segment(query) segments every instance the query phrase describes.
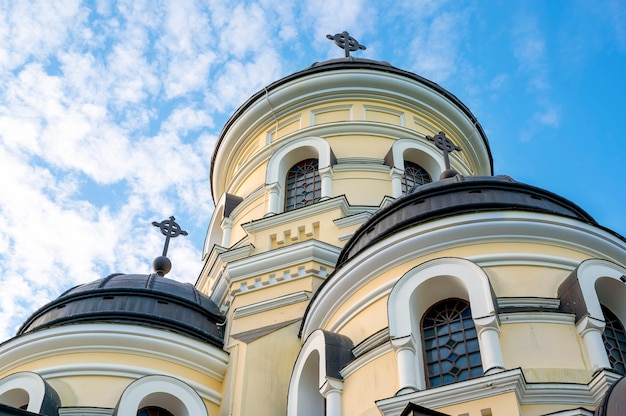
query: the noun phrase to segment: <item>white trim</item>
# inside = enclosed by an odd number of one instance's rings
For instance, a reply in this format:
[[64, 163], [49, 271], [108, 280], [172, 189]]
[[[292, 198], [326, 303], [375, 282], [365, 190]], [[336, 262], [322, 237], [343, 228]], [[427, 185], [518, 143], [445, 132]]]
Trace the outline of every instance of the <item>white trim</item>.
[[124, 391], [119, 401], [117, 408], [117, 414], [121, 416], [126, 415], [136, 415], [141, 408], [148, 406], [156, 406], [165, 409], [178, 416], [209, 416], [205, 405], [198, 393], [186, 383], [176, 378], [160, 375], [151, 375], [139, 379], [131, 383]]
[[500, 308], [523, 307], [536, 308], [549, 309], [553, 309], [558, 310], [560, 303], [559, 299], [549, 298], [538, 298], [530, 297], [532, 298], [520, 297], [509, 297], [505, 298], [497, 298], [497, 303]]
[[232, 261], [227, 264], [222, 279], [224, 279], [230, 284], [247, 280], [259, 275], [270, 273], [274, 273], [278, 270], [282, 270], [291, 273], [291, 268], [311, 260], [332, 269], [335, 265], [340, 252], [340, 248], [317, 240], [309, 240], [286, 246], [273, 250]]
[[[321, 396], [324, 387], [329, 378], [326, 372], [326, 340], [325, 333], [321, 330], [317, 330], [310, 335], [305, 341], [299, 353], [294, 366], [289, 384], [288, 392], [287, 411], [287, 416], [303, 416], [301, 411], [308, 403], [315, 402], [319, 404], [317, 396], [309, 398], [300, 396], [303, 395], [310, 396], [320, 394]], [[309, 363], [311, 359], [317, 359], [317, 368], [310, 368]], [[343, 384], [334, 387], [342, 388]], [[310, 385], [315, 381], [317, 385]]]
[[354, 117], [353, 104], [345, 104], [341, 105], [334, 105], [317, 108], [310, 111], [310, 125], [313, 126], [327, 123], [316, 123], [316, 115], [321, 114], [332, 112], [343, 111], [348, 110], [349, 114], [349, 121], [353, 121]]
[[[369, 111], [388, 114], [398, 117], [400, 121], [399, 125], [402, 127], [406, 127], [405, 112], [395, 109], [376, 105], [364, 104], [363, 107], [363, 115], [365, 121], [374, 121], [372, 120], [368, 120], [367, 113]], [[389, 124], [397, 125], [393, 123], [389, 123]]]
[[235, 309], [233, 316], [235, 319], [268, 311], [301, 302], [308, 301], [311, 297], [311, 292], [301, 291], [262, 301], [248, 305], [242, 306]]
[[344, 367], [341, 371], [341, 374], [344, 379], [347, 379], [356, 371], [384, 355], [393, 351], [392, 345], [389, 340], [387, 331], [381, 331], [387, 339], [379, 345], [376, 346], [376, 341], [381, 341], [378, 337], [372, 339], [372, 344], [374, 347], [368, 350], [362, 350], [358, 356]]
[[84, 407], [63, 407], [59, 409], [59, 416], [112, 416], [115, 409], [104, 408]]
[[526, 383], [521, 369], [513, 369], [502, 372], [444, 386], [389, 398], [376, 401], [377, 406], [383, 416], [399, 416], [409, 402], [415, 403], [428, 408], [439, 408], [495, 396], [514, 391], [520, 405], [546, 405], [596, 406], [606, 392], [609, 386], [621, 377], [617, 374], [603, 371], [596, 374], [588, 384], [560, 383]]
[[215, 404], [220, 406], [222, 399], [221, 393], [180, 375], [174, 373], [164, 372], [160, 369], [133, 366], [126, 364], [105, 364], [93, 362], [91, 363], [69, 364], [60, 366], [39, 368], [38, 372], [48, 380], [58, 378], [82, 376], [94, 376], [92, 375], [137, 379], [148, 376], [153, 376], [157, 371], [160, 375], [179, 379], [194, 389], [202, 398]]
[[[26, 371], [22, 371], [6, 376], [0, 380], [0, 403], [6, 404], [10, 406], [18, 408], [27, 403], [27, 411], [38, 414], [40, 412], [46, 396], [46, 384], [41, 375], [33, 372]], [[24, 399], [26, 395], [26, 403], [19, 401]]]
[[502, 324], [509, 323], [509, 324], [522, 323], [539, 323], [560, 324], [575, 325], [575, 317], [573, 314], [569, 314], [550, 312], [514, 312], [512, 313], [505, 313], [499, 314], [499, 319]]
[[11, 339], [0, 346], [0, 354], [3, 358], [0, 373], [10, 372], [12, 369], [40, 359], [85, 352], [131, 354], [143, 356], [177, 364], [222, 381], [227, 368], [228, 354], [212, 345], [168, 331], [135, 325], [94, 323], [93, 324], [68, 325], [36, 331]]
[[[303, 325], [303, 338], [309, 335], [314, 329], [327, 327], [329, 319], [336, 314], [339, 307], [344, 304], [360, 289], [384, 272], [413, 259], [458, 247], [482, 243], [521, 242], [553, 245], [577, 251], [591, 257], [602, 257], [618, 263], [626, 264], [626, 243], [612, 234], [595, 226], [571, 219], [547, 214], [516, 211], [472, 213], [443, 218], [418, 225], [401, 231], [364, 249], [334, 272], [333, 277], [321, 288], [319, 293], [312, 302]], [[568, 264], [565, 260], [559, 262], [556, 257], [549, 262]]]

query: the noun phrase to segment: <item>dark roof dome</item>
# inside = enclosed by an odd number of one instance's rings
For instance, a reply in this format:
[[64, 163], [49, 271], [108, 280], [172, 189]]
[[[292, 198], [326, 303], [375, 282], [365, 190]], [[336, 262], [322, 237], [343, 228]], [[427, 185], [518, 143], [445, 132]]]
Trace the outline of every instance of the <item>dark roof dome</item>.
[[161, 328], [209, 342], [220, 347], [223, 346], [223, 326], [225, 319], [213, 301], [190, 284], [180, 282], [154, 274], [140, 275], [113, 274], [108, 277], [72, 288], [31, 315], [18, 331], [17, 336], [40, 329], [76, 323], [107, 322], [126, 323]]
[[516, 210], [546, 213], [572, 218], [591, 224], [597, 225], [594, 219], [579, 207], [570, 201], [546, 190], [515, 181], [507, 176], [485, 176], [465, 177], [457, 174], [456, 176], [412, 188], [409, 194], [396, 200], [388, 207], [377, 212], [358, 230], [344, 247], [338, 261], [338, 267], [365, 248], [399, 231], [418, 224], [445, 217], [468, 213], [489, 211]]

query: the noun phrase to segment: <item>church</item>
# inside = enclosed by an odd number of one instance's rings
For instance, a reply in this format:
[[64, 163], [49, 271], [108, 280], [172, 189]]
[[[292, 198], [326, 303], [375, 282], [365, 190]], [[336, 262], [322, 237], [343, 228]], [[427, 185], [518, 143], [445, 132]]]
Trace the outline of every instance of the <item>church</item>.
[[[363, 46], [345, 32], [328, 37], [344, 50], [345, 57], [319, 62], [267, 85], [239, 107], [223, 127], [210, 162], [212, 195], [215, 206], [203, 249], [203, 267], [194, 286], [167, 278], [171, 263], [165, 253], [154, 261], [154, 274], [115, 274], [69, 289], [28, 317], [14, 337], [0, 345], [0, 415], [85, 416], [426, 416], [623, 416], [626, 402], [626, 239], [599, 224], [577, 204], [547, 190], [500, 175], [495, 176], [489, 142], [479, 121], [457, 97], [434, 82], [385, 62], [354, 57]], [[173, 217], [157, 224], [168, 241], [182, 231]]]

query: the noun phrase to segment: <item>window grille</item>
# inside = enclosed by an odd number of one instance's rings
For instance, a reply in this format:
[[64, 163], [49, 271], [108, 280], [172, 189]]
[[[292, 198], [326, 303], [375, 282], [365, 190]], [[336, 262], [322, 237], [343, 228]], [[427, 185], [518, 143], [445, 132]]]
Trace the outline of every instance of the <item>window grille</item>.
[[472, 317], [469, 303], [460, 299], [447, 299], [432, 306], [425, 314], [422, 321], [422, 338], [424, 346], [424, 358], [426, 370], [427, 383], [429, 387], [435, 387], [482, 376], [483, 372], [477, 334]]
[[618, 373], [622, 375], [626, 375], [626, 332], [623, 325], [614, 313], [602, 305], [602, 309], [605, 319], [606, 325], [603, 335], [603, 339], [611, 367]]
[[407, 194], [413, 186], [426, 184], [432, 182], [432, 180], [430, 176], [426, 170], [417, 164], [409, 161], [404, 160], [404, 174], [402, 178], [402, 191], [403, 195]]
[[319, 173], [317, 159], [308, 159], [295, 164], [289, 171], [286, 178], [285, 201], [285, 211], [289, 211], [309, 205], [319, 201], [321, 197], [321, 179]]

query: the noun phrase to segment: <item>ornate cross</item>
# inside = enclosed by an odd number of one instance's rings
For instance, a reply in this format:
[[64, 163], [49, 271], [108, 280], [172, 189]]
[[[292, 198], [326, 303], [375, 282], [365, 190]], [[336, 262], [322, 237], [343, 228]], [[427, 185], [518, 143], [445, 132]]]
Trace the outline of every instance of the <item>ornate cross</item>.
[[336, 45], [344, 50], [346, 59], [350, 57], [350, 52], [356, 51], [360, 49], [365, 51], [366, 47], [360, 44], [355, 38], [351, 37], [347, 31], [345, 31], [340, 34], [335, 34], [334, 36], [329, 34], [325, 35], [328, 39], [333, 40]]
[[448, 138], [446, 136], [444, 132], [440, 131], [438, 134], [433, 137], [429, 136], [425, 136], [428, 140], [433, 141], [438, 148], [443, 151], [444, 157], [444, 161], [446, 170], [451, 169], [450, 164], [449, 157], [449, 153], [452, 153], [454, 151], [461, 151], [462, 149], [461, 147], [457, 146]]
[[187, 231], [183, 231], [180, 227], [175, 221], [175, 217], [171, 216], [168, 220], [164, 220], [158, 224], [156, 221], [152, 222], [152, 225], [160, 228], [161, 233], [166, 236], [162, 257], [166, 257], [169, 244], [170, 238], [174, 238], [180, 235], [188, 235]]

